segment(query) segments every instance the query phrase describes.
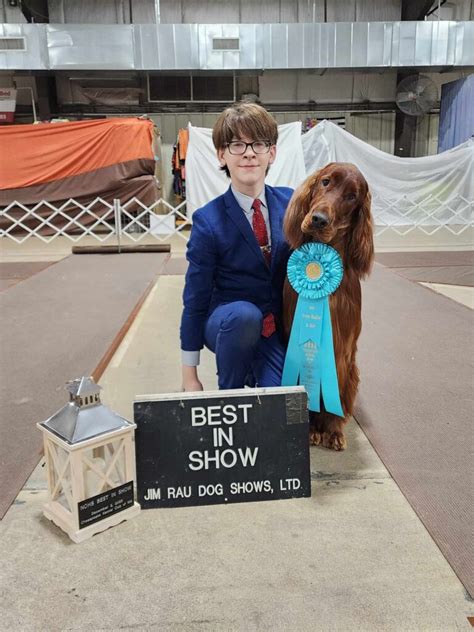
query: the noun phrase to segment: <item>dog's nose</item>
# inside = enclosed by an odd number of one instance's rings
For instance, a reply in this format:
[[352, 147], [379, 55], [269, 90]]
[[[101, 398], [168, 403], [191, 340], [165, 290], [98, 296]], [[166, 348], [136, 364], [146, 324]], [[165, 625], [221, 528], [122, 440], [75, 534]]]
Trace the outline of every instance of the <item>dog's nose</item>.
[[329, 222], [328, 217], [325, 213], [319, 212], [317, 212], [313, 214], [312, 219], [313, 226], [316, 228], [325, 228], [328, 224]]

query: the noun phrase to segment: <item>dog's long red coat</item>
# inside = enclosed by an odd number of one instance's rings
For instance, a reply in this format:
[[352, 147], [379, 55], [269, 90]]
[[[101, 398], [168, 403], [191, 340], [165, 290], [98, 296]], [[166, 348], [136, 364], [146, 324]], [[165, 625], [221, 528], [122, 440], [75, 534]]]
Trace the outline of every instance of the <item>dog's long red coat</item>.
[[[361, 329], [361, 289], [360, 280], [369, 273], [374, 256], [373, 237], [373, 225], [370, 208], [371, 198], [366, 180], [354, 165], [346, 163], [331, 163], [310, 177], [295, 191], [287, 210], [284, 225], [285, 236], [291, 248], [295, 249], [308, 242], [316, 241], [328, 244], [335, 248], [343, 259], [344, 275], [340, 286], [330, 297], [330, 303], [336, 363], [341, 401], [345, 415], [344, 419], [328, 413], [310, 413], [311, 443], [339, 450], [346, 448], [343, 427], [352, 413], [359, 382], [359, 373], [356, 363], [357, 342]], [[285, 333], [289, 336], [297, 299], [295, 292], [286, 279], [283, 300], [283, 318]], [[327, 219], [327, 225], [319, 228], [314, 225], [314, 214]]]

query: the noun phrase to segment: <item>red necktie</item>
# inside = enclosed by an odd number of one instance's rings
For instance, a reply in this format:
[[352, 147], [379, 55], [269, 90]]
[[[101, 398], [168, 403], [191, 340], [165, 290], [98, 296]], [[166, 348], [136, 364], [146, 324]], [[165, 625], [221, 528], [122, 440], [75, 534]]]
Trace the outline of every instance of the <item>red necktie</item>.
[[271, 255], [266, 224], [261, 209], [261, 203], [259, 199], [255, 199], [252, 205], [253, 212], [252, 223], [253, 230], [258, 244], [260, 247], [263, 255], [267, 264], [270, 265], [271, 259]]
[[[253, 230], [258, 244], [260, 247], [265, 260], [268, 266], [270, 266], [271, 260], [271, 254], [266, 224], [261, 209], [261, 203], [259, 199], [255, 199], [252, 205], [253, 212], [252, 223]], [[270, 337], [276, 330], [274, 315], [270, 313], [264, 317], [262, 327], [262, 337]]]

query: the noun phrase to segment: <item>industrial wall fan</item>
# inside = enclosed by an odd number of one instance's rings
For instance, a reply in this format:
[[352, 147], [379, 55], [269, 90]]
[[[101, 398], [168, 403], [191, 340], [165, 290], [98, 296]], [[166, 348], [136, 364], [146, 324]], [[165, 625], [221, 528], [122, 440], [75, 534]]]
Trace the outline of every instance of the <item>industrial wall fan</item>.
[[427, 113], [437, 104], [438, 98], [438, 89], [435, 83], [427, 75], [411, 75], [402, 80], [397, 86], [396, 103], [400, 110], [407, 115], [420, 117]]

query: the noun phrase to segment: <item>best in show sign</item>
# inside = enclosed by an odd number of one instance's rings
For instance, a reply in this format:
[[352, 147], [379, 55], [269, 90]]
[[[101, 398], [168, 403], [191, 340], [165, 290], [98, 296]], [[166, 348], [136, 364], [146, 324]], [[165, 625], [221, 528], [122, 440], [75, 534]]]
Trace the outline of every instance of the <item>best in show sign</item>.
[[138, 500], [142, 508], [189, 506], [306, 497], [311, 496], [310, 477], [307, 399], [304, 387], [299, 386], [142, 396], [135, 401], [134, 408]]

